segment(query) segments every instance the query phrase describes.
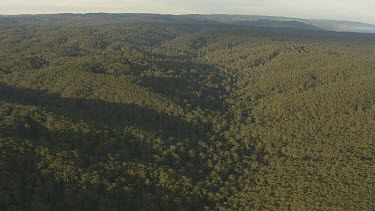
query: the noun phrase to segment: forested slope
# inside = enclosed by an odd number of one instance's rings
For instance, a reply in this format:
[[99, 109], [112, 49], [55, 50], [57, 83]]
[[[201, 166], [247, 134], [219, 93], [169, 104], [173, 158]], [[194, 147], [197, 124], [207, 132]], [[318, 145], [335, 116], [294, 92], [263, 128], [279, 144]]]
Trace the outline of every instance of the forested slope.
[[5, 26], [0, 28], [0, 210], [7, 210], [294, 210], [375, 210], [375, 36], [364, 34], [272, 29], [213, 24], [134, 23], [48, 23], [35, 25]]
[[315, 30], [334, 31], [351, 32], [374, 33], [375, 25], [366, 23], [346, 21], [325, 20], [305, 19], [286, 17], [248, 15], [208, 14], [210, 15], [198, 14], [177, 15], [165, 14], [135, 13], [64, 13], [60, 14], [46, 14], [24, 15], [0, 15], [0, 26], [9, 26], [29, 24], [44, 24], [48, 23], [59, 24], [74, 24], [78, 22], [85, 23], [100, 23], [104, 24], [113, 23], [127, 23], [131, 22], [152, 23], [197, 24], [226, 24], [230, 25], [272, 28], [279, 28], [301, 30]]

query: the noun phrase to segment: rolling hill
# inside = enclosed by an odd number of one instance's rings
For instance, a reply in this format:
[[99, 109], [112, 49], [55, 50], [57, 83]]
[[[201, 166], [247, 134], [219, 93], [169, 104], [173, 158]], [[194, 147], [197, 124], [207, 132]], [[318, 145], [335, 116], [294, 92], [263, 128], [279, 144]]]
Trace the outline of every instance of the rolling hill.
[[308, 30], [318, 30], [371, 33], [375, 30], [375, 26], [370, 24], [356, 22], [344, 21], [320, 20], [312, 20], [292, 18], [266, 16], [244, 15], [172, 15], [150, 14], [130, 14], [120, 13], [116, 14], [104, 13], [88, 13], [86, 14], [62, 14], [40, 15], [32, 15], [0, 16], [0, 25], [29, 24], [51, 23], [84, 22], [92, 22], [92, 21], [105, 23], [112, 22], [129, 22], [133, 21], [140, 22], [171, 23], [187, 23], [196, 24], [215, 23], [239, 25], [258, 26], [272, 28], [283, 28]]
[[341, 33], [322, 30], [318, 27], [294, 20], [243, 20], [233, 16], [179, 16], [140, 14], [62, 14], [48, 15], [0, 17], [0, 40], [0, 210], [282, 210], [375, 210], [375, 35], [362, 33]]

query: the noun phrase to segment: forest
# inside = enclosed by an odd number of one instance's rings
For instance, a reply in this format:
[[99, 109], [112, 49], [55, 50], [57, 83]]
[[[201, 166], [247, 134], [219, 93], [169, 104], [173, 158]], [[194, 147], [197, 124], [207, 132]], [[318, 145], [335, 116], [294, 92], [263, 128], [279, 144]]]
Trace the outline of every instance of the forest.
[[0, 25], [0, 210], [86, 210], [375, 210], [375, 34], [368, 34], [272, 28], [212, 23], [154, 23], [131, 21], [84, 21], [30, 23]]

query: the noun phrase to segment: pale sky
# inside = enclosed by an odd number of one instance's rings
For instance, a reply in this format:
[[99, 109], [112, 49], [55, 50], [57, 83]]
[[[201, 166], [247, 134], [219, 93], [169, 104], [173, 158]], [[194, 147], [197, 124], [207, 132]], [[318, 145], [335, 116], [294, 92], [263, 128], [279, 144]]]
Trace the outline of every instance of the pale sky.
[[0, 0], [0, 14], [40, 14], [63, 13], [111, 12], [112, 13], [151, 13], [174, 14], [228, 14], [263, 15], [280, 16], [300, 18], [341, 20], [360, 21], [375, 24], [375, 0]]

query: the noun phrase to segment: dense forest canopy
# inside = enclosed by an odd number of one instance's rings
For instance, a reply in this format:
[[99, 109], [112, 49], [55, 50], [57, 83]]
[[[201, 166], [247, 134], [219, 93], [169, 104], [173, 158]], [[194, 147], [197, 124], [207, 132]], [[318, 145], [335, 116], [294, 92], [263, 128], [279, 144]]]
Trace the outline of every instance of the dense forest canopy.
[[3, 25], [0, 29], [0, 210], [375, 210], [375, 36], [370, 34], [328, 32], [315, 30], [274, 29], [261, 27], [211, 23], [88, 22]]

